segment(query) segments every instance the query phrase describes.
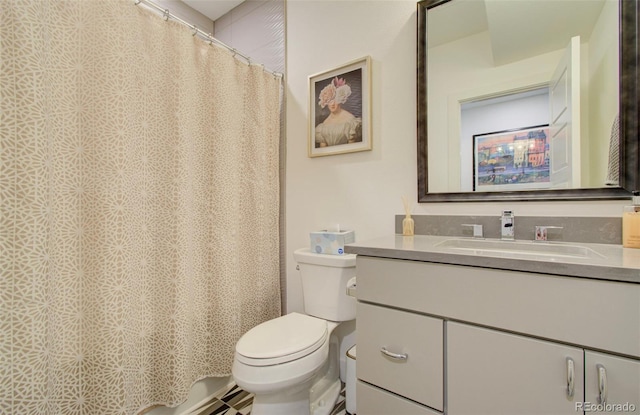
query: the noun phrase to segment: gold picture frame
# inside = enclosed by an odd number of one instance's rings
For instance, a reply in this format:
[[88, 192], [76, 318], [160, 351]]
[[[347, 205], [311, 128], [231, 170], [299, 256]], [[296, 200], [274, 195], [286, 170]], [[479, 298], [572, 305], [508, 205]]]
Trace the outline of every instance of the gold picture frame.
[[333, 69], [309, 76], [309, 104], [308, 157], [316, 157], [372, 150], [371, 121], [371, 59], [368, 55]]

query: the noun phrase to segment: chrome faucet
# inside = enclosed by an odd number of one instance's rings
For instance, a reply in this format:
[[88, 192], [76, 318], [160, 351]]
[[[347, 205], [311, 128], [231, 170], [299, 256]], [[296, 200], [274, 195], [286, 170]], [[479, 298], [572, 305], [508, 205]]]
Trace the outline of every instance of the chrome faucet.
[[515, 222], [513, 212], [509, 210], [502, 211], [501, 224], [501, 240], [514, 240]]

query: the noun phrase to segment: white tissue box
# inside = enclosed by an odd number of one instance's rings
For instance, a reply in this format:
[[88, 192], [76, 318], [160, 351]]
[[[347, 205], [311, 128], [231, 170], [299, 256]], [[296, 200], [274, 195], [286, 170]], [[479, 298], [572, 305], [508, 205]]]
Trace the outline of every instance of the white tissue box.
[[337, 255], [344, 255], [344, 248], [345, 244], [351, 243], [355, 242], [355, 232], [351, 230], [340, 231], [336, 232], [332, 231], [322, 230], [323, 231], [311, 232], [310, 235], [310, 249], [313, 253]]

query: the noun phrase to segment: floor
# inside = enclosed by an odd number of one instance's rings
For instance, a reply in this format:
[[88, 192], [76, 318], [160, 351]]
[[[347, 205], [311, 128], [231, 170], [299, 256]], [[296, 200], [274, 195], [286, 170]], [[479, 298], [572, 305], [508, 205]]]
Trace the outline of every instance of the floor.
[[[218, 392], [213, 399], [189, 414], [190, 415], [233, 415], [237, 414], [246, 415], [250, 414], [253, 399], [253, 395], [243, 390], [236, 385], [232, 384]], [[331, 415], [346, 415], [345, 404], [345, 389], [343, 385], [340, 395]]]

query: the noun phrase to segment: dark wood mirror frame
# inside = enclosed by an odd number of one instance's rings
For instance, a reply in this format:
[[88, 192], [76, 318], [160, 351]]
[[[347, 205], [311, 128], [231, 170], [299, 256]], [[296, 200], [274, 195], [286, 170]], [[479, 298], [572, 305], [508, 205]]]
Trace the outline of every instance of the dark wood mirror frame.
[[640, 180], [639, 112], [640, 108], [639, 99], [640, 77], [638, 32], [640, 0], [620, 0], [620, 27], [619, 31], [620, 47], [620, 174], [620, 185], [616, 187], [498, 192], [487, 192], [429, 193], [428, 184], [428, 153], [427, 78], [427, 14], [429, 9], [445, 3], [451, 0], [424, 0], [417, 3], [417, 101], [418, 203], [437, 202], [538, 201], [542, 200], [559, 201], [629, 199], [633, 190], [640, 190]]

